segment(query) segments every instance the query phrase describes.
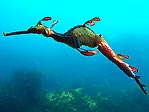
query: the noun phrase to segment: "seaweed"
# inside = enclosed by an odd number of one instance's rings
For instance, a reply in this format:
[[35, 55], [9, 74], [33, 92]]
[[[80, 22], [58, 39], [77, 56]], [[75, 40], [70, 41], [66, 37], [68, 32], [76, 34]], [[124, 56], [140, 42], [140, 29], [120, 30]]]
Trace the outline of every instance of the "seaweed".
[[[78, 89], [67, 90], [58, 92], [46, 93], [45, 97], [46, 107], [48, 107], [47, 111], [48, 110], [50, 110], [52, 112], [58, 112], [56, 111], [65, 112], [99, 112], [100, 110], [100, 108], [98, 107], [102, 102], [107, 101], [108, 98], [106, 97], [101, 96], [97, 98], [96, 96], [96, 98], [92, 98], [92, 97], [82, 93], [83, 88], [76, 88]], [[99, 100], [102, 99], [102, 101]], [[105, 99], [107, 100], [104, 100]]]

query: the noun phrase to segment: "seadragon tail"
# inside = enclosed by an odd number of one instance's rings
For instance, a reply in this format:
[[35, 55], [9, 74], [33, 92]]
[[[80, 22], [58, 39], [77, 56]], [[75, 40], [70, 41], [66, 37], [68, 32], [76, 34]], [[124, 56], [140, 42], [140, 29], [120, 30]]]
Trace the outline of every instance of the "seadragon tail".
[[145, 89], [144, 90], [145, 85], [142, 84], [139, 80], [139, 76], [135, 76], [134, 78], [136, 82], [144, 93], [145, 94], [147, 95], [147, 93]]

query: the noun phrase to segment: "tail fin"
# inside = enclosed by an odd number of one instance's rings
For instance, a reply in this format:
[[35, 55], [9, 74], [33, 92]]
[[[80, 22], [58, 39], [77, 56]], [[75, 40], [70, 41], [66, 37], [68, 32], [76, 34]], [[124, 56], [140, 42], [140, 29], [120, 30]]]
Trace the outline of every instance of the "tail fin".
[[139, 76], [135, 76], [134, 78], [136, 82], [144, 93], [147, 95], [147, 93], [145, 89], [144, 90], [145, 85], [142, 84], [139, 80], [140, 77]]

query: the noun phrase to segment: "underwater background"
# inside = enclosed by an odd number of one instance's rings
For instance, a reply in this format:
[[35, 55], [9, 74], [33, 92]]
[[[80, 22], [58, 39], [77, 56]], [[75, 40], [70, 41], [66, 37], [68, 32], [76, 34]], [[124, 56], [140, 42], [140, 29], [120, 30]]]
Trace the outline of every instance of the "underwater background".
[[[8, 32], [21, 30], [25, 30], [34, 25], [41, 19], [46, 16], [52, 17], [52, 20], [59, 20], [58, 24], [54, 26], [53, 30], [62, 33], [77, 25], [79, 25], [95, 17], [99, 17], [101, 21], [90, 27], [95, 33], [100, 34], [100, 32], [113, 50], [117, 53], [125, 54], [130, 56], [130, 59], [124, 61], [135, 67], [140, 71], [136, 74], [141, 76], [141, 82], [146, 85], [147, 92], [149, 92], [149, 78], [148, 74], [149, 66], [149, 61], [148, 57], [149, 53], [149, 13], [148, 15], [149, 7], [149, 0], [91, 0], [75, 0], [73, 1], [67, 0], [4, 0], [0, 4], [0, 16], [1, 14], [0, 23], [1, 24], [0, 31], [1, 32], [0, 39], [0, 112], [119, 112], [149, 112], [149, 97], [143, 94], [143, 93], [135, 82], [127, 76], [112, 63], [99, 52], [98, 54], [92, 57], [86, 57], [82, 55], [75, 50], [64, 44], [55, 41], [49, 38], [45, 38], [41, 35], [30, 34], [28, 35], [21, 35], [6, 37], [3, 36], [2, 32]], [[43, 24], [50, 27], [53, 21], [49, 21], [47, 22], [43, 22]]]

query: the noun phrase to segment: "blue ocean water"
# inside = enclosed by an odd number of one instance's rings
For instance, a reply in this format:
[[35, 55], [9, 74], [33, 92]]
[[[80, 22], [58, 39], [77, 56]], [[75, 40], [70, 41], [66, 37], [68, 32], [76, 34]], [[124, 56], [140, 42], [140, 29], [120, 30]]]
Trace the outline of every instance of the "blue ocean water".
[[[100, 109], [92, 110], [95, 112], [115, 112], [119, 111], [144, 112], [149, 112], [149, 97], [144, 95], [136, 83], [128, 77], [112, 63], [99, 52], [98, 54], [92, 57], [85, 57], [75, 50], [64, 44], [56, 42], [52, 39], [43, 37], [42, 35], [28, 34], [30, 35], [21, 35], [6, 37], [2, 36], [2, 32], [9, 32], [21, 30], [25, 30], [34, 25], [41, 19], [46, 16], [52, 17], [52, 21], [43, 22], [43, 24], [50, 27], [52, 23], [53, 20], [58, 20], [58, 24], [53, 27], [53, 30], [62, 33], [77, 25], [79, 25], [95, 17], [99, 17], [101, 21], [90, 27], [95, 33], [100, 34], [100, 32], [113, 50], [117, 53], [125, 54], [130, 56], [130, 59], [124, 61], [135, 67], [140, 71], [136, 74], [141, 76], [141, 82], [146, 85], [146, 89], [149, 93], [149, 79], [148, 72], [149, 62], [148, 57], [149, 45], [149, 23], [148, 6], [149, 2], [146, 0], [102, 0], [96, 0], [92, 1], [86, 0], [77, 0], [73, 1], [65, 0], [61, 1], [47, 0], [20, 0], [9, 1], [1, 1], [0, 8], [1, 22], [1, 26], [0, 30], [1, 34], [0, 39], [0, 80], [2, 84], [0, 91], [0, 112], [6, 112], [11, 110], [14, 112], [36, 112], [52, 112], [52, 107], [47, 109], [42, 108], [42, 111], [34, 105], [30, 107], [22, 105], [18, 105], [18, 102], [23, 105], [25, 101], [20, 98], [21, 91], [29, 91], [25, 94], [31, 94], [36, 97], [36, 92], [30, 93], [30, 88], [39, 90], [40, 87], [35, 89], [36, 83], [31, 84], [28, 78], [34, 81], [32, 76], [25, 74], [41, 74], [35, 82], [41, 81], [42, 90], [50, 92], [55, 91], [67, 90], [77, 88], [84, 88], [84, 93], [94, 97], [100, 92], [105, 96], [109, 98], [108, 102], [101, 104]], [[28, 86], [18, 86], [20, 80], [23, 80], [21, 84], [24, 85], [28, 84]], [[78, 112], [89, 112], [82, 110], [85, 108], [81, 108]], [[22, 77], [15, 75], [13, 74], [22, 74]], [[16, 88], [22, 88], [17, 91], [13, 90]], [[32, 98], [30, 102], [34, 102], [36, 100]], [[57, 112], [62, 111], [57, 109], [53, 111]], [[20, 100], [16, 103], [15, 98]], [[35, 71], [35, 73], [29, 72], [31, 71]], [[11, 86], [15, 82], [15, 86]], [[16, 77], [15, 81], [12, 81]]]

